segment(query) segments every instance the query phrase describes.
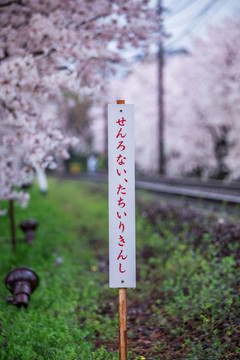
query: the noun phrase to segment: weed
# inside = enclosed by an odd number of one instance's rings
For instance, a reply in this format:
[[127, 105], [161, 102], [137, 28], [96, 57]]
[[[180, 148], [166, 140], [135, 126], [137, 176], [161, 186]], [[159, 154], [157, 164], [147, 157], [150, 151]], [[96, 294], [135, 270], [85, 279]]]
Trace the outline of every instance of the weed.
[[[31, 297], [28, 309], [19, 309], [6, 304], [5, 297], [9, 295], [4, 283], [0, 281], [0, 359], [5, 360], [54, 360], [117, 359], [118, 320], [117, 291], [108, 288], [108, 218], [107, 214], [106, 185], [89, 184], [81, 182], [58, 181], [50, 178], [48, 197], [42, 197], [35, 186], [31, 191], [32, 199], [29, 207], [24, 211], [16, 207], [16, 224], [27, 218], [36, 218], [39, 224], [32, 248], [22, 241], [23, 235], [17, 227], [17, 254], [12, 254], [10, 242], [1, 241], [0, 272], [3, 281], [9, 270], [16, 266], [30, 266], [37, 272], [40, 278], [40, 286]], [[194, 360], [238, 360], [240, 352], [239, 340], [240, 334], [239, 292], [240, 278], [239, 274], [240, 258], [240, 226], [235, 223], [216, 218], [211, 214], [207, 216], [186, 206], [181, 208], [167, 203], [151, 203], [148, 197], [144, 204], [139, 204], [136, 221], [137, 247], [137, 290], [128, 290], [129, 358], [136, 360], [147, 358], [166, 360], [175, 358]], [[0, 218], [0, 231], [2, 240], [9, 238], [9, 218]]]

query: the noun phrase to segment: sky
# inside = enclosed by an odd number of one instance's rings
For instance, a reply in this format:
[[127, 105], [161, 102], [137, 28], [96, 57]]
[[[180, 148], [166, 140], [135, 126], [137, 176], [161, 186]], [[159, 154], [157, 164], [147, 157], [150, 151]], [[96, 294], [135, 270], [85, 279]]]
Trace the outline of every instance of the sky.
[[221, 24], [221, 21], [226, 17], [240, 16], [240, 0], [162, 0], [164, 9], [165, 9], [163, 14], [165, 31], [172, 35], [167, 39], [165, 41], [165, 47], [168, 49], [172, 49], [189, 48], [192, 40], [194, 37], [203, 36], [209, 24]]
[[[213, 24], [220, 25], [224, 18], [229, 17], [240, 17], [240, 0], [153, 0], [151, 4], [154, 8], [157, 8], [157, 3], [161, 1], [164, 10], [162, 16], [164, 29], [165, 33], [171, 35], [164, 38], [164, 48], [165, 52], [170, 52], [180, 50], [187, 50], [191, 49], [191, 45], [195, 37], [203, 37], [207, 32], [208, 27]], [[134, 49], [126, 49], [124, 56], [129, 60], [135, 62], [136, 57], [140, 55], [141, 57], [141, 51]], [[153, 43], [152, 50], [154, 54], [158, 51], [158, 46]]]

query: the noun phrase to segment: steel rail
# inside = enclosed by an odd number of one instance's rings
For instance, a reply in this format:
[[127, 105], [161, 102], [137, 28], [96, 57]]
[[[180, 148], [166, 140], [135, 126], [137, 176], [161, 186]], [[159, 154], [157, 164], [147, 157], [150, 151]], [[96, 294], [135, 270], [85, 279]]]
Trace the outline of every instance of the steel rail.
[[[229, 204], [235, 205], [240, 204], [240, 184], [224, 184], [219, 181], [214, 184], [214, 182], [198, 182], [191, 179], [181, 179], [149, 177], [136, 177], [136, 188], [156, 193], [189, 198], [197, 200], [197, 199], [215, 202], [226, 202]], [[64, 178], [80, 180], [88, 180], [98, 182], [107, 182], [108, 178], [106, 174], [92, 174], [82, 173], [78, 175], [66, 175]]]
[[196, 189], [191, 189], [184, 187], [175, 186], [162, 184], [163, 183], [154, 183], [146, 181], [136, 180], [136, 188], [162, 194], [173, 195], [181, 196], [191, 198], [204, 200], [208, 200], [216, 202], [226, 202], [230, 204], [240, 204], [240, 195], [224, 194], [216, 192]]
[[208, 191], [212, 191], [217, 192], [217, 191], [224, 192], [228, 194], [233, 193], [239, 193], [240, 195], [240, 182], [229, 182], [222, 180], [202, 180], [200, 181], [195, 179], [187, 178], [178, 178], [158, 177], [154, 176], [152, 177], [142, 176], [137, 178], [139, 179], [139, 180], [156, 183], [158, 183], [170, 185], [175, 185], [179, 187], [185, 187], [205, 189]]

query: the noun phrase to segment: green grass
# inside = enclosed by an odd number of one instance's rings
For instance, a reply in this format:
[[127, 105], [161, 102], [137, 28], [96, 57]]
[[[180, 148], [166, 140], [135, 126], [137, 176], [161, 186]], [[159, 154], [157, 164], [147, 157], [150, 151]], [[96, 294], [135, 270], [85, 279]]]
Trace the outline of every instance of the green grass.
[[[31, 200], [28, 208], [24, 210], [15, 205], [17, 232], [17, 251], [13, 255], [10, 243], [3, 240], [10, 237], [8, 216], [0, 218], [0, 277], [0, 360], [65, 360], [118, 359], [118, 300], [117, 291], [108, 287], [108, 217], [107, 188], [106, 184], [88, 184], [87, 182], [61, 181], [49, 178], [49, 195], [41, 196], [36, 185], [31, 190]], [[136, 221], [137, 253], [137, 289], [128, 291], [129, 359], [143, 359], [165, 360], [174, 358], [184, 360], [237, 360], [240, 355], [239, 335], [240, 337], [239, 262], [240, 247], [237, 240], [240, 229], [226, 223], [223, 228], [218, 227], [218, 233], [214, 233], [214, 220], [201, 215], [188, 214], [188, 209], [181, 208], [180, 212], [174, 207], [170, 207], [163, 202], [161, 207], [151, 204], [151, 198], [139, 192], [137, 198], [144, 199], [144, 204], [139, 205]], [[32, 295], [27, 309], [19, 309], [6, 303], [6, 296], [10, 295], [4, 284], [5, 275], [15, 266], [29, 266], [40, 276], [40, 285]], [[21, 221], [28, 218], [35, 218], [39, 223], [34, 243], [31, 247], [23, 242], [23, 234], [18, 226]], [[232, 237], [228, 243], [229, 232]], [[185, 218], [179, 215], [185, 212]]]
[[[139, 292], [144, 291], [145, 301], [154, 299], [155, 303], [152, 307], [152, 323], [169, 332], [167, 338], [173, 349], [177, 342], [179, 350], [174, 352], [180, 359], [203, 360], [235, 360], [239, 359], [240, 311], [239, 286], [240, 282], [239, 265], [240, 243], [239, 245], [240, 226], [225, 219], [223, 225], [219, 225], [217, 217], [203, 215], [196, 211], [192, 212], [183, 206], [178, 209], [171, 205], [158, 205], [148, 204], [142, 207], [144, 219], [138, 219], [138, 227], [142, 226], [144, 237], [142, 245], [148, 255], [143, 259], [139, 258], [140, 271]], [[166, 359], [165, 352], [159, 350], [157, 359]], [[143, 287], [148, 282], [151, 276], [152, 285]], [[152, 225], [145, 226], [147, 218]], [[161, 342], [155, 350], [160, 348], [165, 342]], [[140, 254], [144, 255], [143, 249]]]
[[[96, 351], [92, 340], [96, 331], [104, 337], [117, 336], [117, 329], [109, 328], [109, 321], [108, 316], [97, 319], [96, 312], [104, 300], [105, 293], [109, 292], [106, 276], [95, 270], [98, 265], [94, 257], [96, 250], [91, 245], [91, 239], [97, 239], [96, 246], [104, 242], [104, 249], [99, 252], [107, 251], [107, 207], [106, 198], [97, 190], [95, 185], [89, 187], [82, 183], [78, 184], [60, 183], [50, 179], [49, 186], [49, 195], [45, 197], [41, 196], [36, 185], [31, 191], [31, 200], [28, 208], [24, 210], [15, 206], [16, 224], [27, 218], [35, 218], [39, 224], [33, 246], [29, 246], [22, 241], [23, 233], [17, 229], [17, 249], [16, 254], [12, 253], [10, 244], [2, 240], [0, 256], [0, 273], [2, 280], [0, 284], [0, 359], [5, 360], [40, 360], [55, 359], [59, 360], [82, 359], [117, 359], [117, 354], [109, 353], [102, 349]], [[29, 266], [40, 276], [40, 284], [37, 290], [32, 294], [28, 309], [19, 309], [11, 305], [6, 305], [5, 296], [10, 295], [3, 282], [9, 270], [17, 266]], [[9, 218], [0, 218], [0, 227], [1, 239], [9, 238]]]

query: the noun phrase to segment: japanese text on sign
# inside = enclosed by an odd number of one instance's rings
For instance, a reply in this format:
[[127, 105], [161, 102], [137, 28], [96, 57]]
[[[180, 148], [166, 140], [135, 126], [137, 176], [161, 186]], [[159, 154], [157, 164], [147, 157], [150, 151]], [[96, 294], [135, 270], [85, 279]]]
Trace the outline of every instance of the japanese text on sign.
[[108, 147], [109, 169], [109, 283], [110, 287], [136, 287], [135, 234], [135, 180], [134, 143], [134, 130], [133, 105], [117, 104], [110, 104], [108, 107]]

